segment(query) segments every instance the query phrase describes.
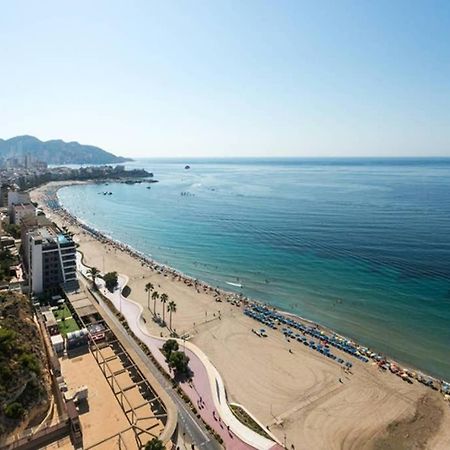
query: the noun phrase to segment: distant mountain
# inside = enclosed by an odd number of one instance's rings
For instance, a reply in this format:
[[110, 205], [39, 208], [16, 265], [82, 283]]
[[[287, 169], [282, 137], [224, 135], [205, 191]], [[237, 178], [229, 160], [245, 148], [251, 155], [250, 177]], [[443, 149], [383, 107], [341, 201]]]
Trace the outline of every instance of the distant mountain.
[[105, 164], [120, 163], [132, 160], [131, 159], [117, 156], [98, 147], [87, 145], [82, 145], [77, 142], [65, 142], [61, 140], [51, 140], [43, 142], [35, 137], [26, 135], [11, 138], [6, 140], [0, 139], [0, 159], [20, 157], [27, 155], [49, 164]]

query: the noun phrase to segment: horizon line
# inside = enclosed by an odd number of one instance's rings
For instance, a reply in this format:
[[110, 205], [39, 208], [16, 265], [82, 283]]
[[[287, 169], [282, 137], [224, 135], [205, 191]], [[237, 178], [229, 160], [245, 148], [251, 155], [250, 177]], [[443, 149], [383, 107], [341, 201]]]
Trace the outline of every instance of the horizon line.
[[218, 159], [238, 159], [247, 160], [266, 159], [270, 160], [283, 159], [357, 159], [433, 159], [450, 159], [450, 155], [438, 155], [426, 156], [422, 155], [394, 156], [352, 156], [348, 155], [338, 156], [130, 156], [124, 156], [120, 155], [121, 157], [133, 159]]

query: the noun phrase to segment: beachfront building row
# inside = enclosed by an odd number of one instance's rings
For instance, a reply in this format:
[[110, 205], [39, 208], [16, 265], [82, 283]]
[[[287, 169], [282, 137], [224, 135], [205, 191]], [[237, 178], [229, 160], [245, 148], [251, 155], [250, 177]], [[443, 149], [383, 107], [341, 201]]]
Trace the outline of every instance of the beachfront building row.
[[23, 218], [27, 216], [35, 216], [38, 211], [31, 201], [29, 193], [20, 191], [17, 186], [4, 183], [2, 183], [0, 187], [0, 207], [4, 208], [8, 207], [9, 221], [12, 224], [20, 225]]
[[35, 217], [28, 217], [22, 220], [22, 248], [23, 260], [28, 277], [30, 290], [33, 294], [39, 294], [54, 291], [63, 285], [66, 286], [77, 286], [76, 265], [76, 247], [73, 238], [43, 216], [37, 216]]
[[26, 217], [31, 216], [35, 216], [37, 212], [36, 207], [32, 203], [29, 194], [16, 189], [10, 189], [8, 193], [8, 208], [10, 220], [10, 223], [20, 225], [22, 220]]
[[10, 223], [20, 225], [21, 221], [26, 217], [31, 216], [36, 216], [36, 209], [34, 205], [30, 203], [20, 203], [11, 205], [9, 215], [10, 219]]

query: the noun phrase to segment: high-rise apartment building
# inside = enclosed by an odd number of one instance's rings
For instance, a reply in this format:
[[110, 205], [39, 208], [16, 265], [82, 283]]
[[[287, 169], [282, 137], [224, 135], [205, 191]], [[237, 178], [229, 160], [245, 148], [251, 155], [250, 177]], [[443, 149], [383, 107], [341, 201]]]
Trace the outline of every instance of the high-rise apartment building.
[[70, 236], [52, 224], [38, 227], [33, 227], [26, 232], [26, 243], [23, 247], [25, 263], [28, 275], [31, 292], [35, 294], [54, 290], [65, 284], [68, 285], [77, 283], [76, 268], [76, 247], [74, 242]]

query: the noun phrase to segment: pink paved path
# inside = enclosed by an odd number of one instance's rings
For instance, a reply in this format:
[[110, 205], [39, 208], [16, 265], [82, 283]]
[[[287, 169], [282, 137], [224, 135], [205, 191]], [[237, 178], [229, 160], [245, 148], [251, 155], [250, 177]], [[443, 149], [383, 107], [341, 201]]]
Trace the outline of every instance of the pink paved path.
[[[224, 424], [213, 417], [214, 405], [209, 379], [206, 369], [198, 356], [186, 347], [186, 353], [190, 359], [190, 367], [194, 374], [192, 388], [187, 382], [179, 384], [182, 389], [191, 400], [200, 414], [203, 420], [221, 436], [227, 449], [234, 449], [238, 450], [251, 449], [256, 448], [247, 444], [234, 434], [228, 430]], [[148, 346], [153, 355], [160, 365], [169, 373], [170, 372], [164, 357], [160, 350], [166, 339], [151, 336], [143, 331], [145, 327], [140, 318], [141, 311], [139, 306], [133, 302], [122, 297], [121, 301], [119, 297], [120, 293], [117, 291], [118, 295], [109, 296], [118, 310], [121, 309], [122, 313], [127, 319], [130, 328], [139, 339]], [[197, 403], [201, 396], [204, 406], [200, 409]], [[274, 449], [278, 447], [275, 444]]]
[[[257, 448], [248, 444], [227, 428], [215, 408], [212, 391], [217, 386], [211, 386], [209, 377], [205, 366], [199, 357], [190, 348], [185, 348], [186, 353], [190, 359], [190, 367], [194, 375], [192, 383], [180, 383], [180, 387], [191, 400], [204, 421], [222, 437], [225, 448], [239, 450], [252, 449]], [[120, 287], [113, 295], [106, 291], [104, 293], [113, 303], [117, 310], [120, 310], [126, 318], [131, 329], [138, 339], [146, 344], [159, 364], [170, 374], [170, 371], [163, 355], [160, 350], [166, 339], [156, 337], [149, 335], [145, 325], [142, 321], [141, 316], [142, 307], [133, 301], [122, 296], [121, 291], [129, 279], [125, 276], [119, 276]], [[270, 450], [276, 450], [284, 448], [274, 442], [274, 445], [270, 447]], [[226, 399], [220, 399], [220, 403], [227, 404]], [[249, 434], [255, 433], [248, 429]], [[217, 395], [220, 395], [219, 390], [217, 390]]]

